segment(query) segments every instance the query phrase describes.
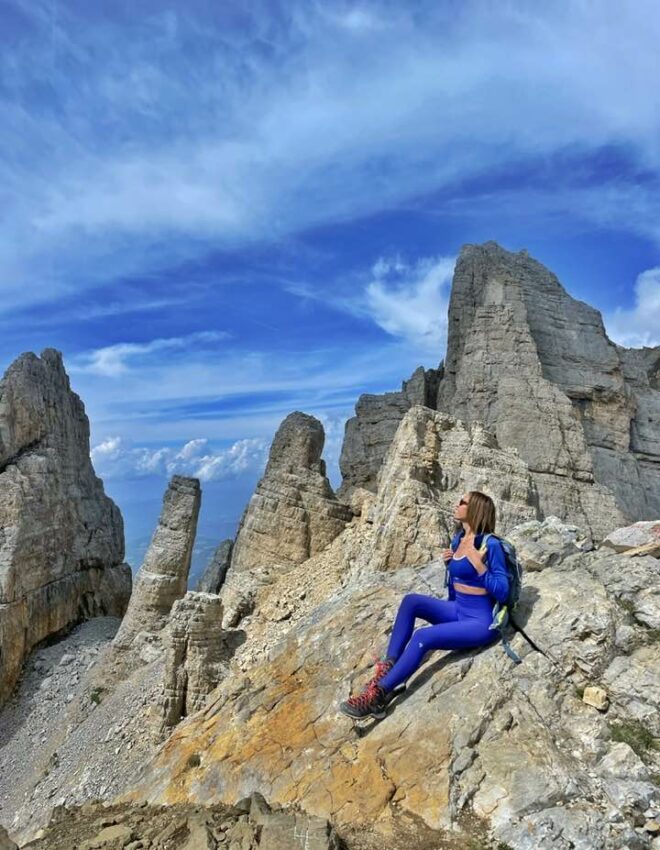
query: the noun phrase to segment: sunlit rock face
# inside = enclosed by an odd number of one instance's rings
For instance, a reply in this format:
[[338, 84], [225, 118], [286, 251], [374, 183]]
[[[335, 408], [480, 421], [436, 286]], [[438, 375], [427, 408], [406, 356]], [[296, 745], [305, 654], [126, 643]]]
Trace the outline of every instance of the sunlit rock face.
[[43, 639], [82, 620], [97, 615], [122, 616], [131, 590], [131, 569], [123, 563], [124, 551], [123, 521], [119, 509], [105, 493], [101, 481], [95, 474], [90, 460], [89, 424], [81, 399], [71, 390], [60, 352], [47, 348], [39, 358], [31, 353], [23, 354], [10, 366], [0, 384], [0, 703], [7, 697], [31, 648]]
[[525, 252], [510, 253], [492, 241], [481, 245], [464, 245], [456, 264], [449, 310], [448, 344], [444, 378], [439, 387], [438, 407], [465, 421], [481, 421], [494, 432], [501, 445], [516, 447], [530, 468], [538, 488], [541, 512], [588, 527], [597, 538], [629, 519], [651, 519], [660, 514], [660, 394], [657, 381], [660, 348], [630, 351], [613, 344], [606, 335], [599, 311], [569, 296], [553, 273]]
[[494, 242], [463, 246], [456, 265], [449, 308], [447, 357], [437, 370], [418, 369], [401, 391], [359, 397], [355, 416], [347, 422], [341, 458], [342, 484], [337, 494], [357, 511], [376, 488], [376, 477], [401, 420], [414, 403], [444, 412], [467, 423], [480, 423], [493, 433], [501, 447], [516, 447], [530, 470], [538, 493], [540, 514], [578, 525], [598, 540], [611, 529], [632, 520], [652, 520], [660, 514], [660, 348], [625, 349], [608, 340], [599, 311], [569, 296], [553, 273], [523, 250], [513, 254]]

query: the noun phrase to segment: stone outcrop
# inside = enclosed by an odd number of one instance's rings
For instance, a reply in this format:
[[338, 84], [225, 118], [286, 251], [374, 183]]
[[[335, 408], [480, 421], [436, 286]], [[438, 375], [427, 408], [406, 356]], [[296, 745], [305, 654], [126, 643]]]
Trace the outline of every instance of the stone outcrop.
[[480, 425], [466, 426], [452, 417], [421, 406], [414, 406], [405, 415], [389, 448], [377, 479], [377, 493], [365, 515], [373, 530], [371, 545], [362, 545], [357, 560], [374, 569], [389, 569], [425, 563], [435, 557], [448, 545], [455, 529], [454, 508], [461, 494], [469, 490], [487, 489], [495, 502], [498, 520], [498, 531], [503, 533], [521, 521], [537, 518], [537, 496], [529, 471], [515, 449], [501, 449], [493, 436]]
[[352, 515], [350, 509], [338, 501], [326, 476], [325, 462], [321, 458], [325, 438], [323, 426], [316, 418], [300, 412], [293, 412], [282, 422], [273, 440], [265, 472], [247, 506], [240, 523], [229, 568], [221, 594], [226, 611], [225, 625], [235, 625], [250, 608], [255, 585], [268, 580], [272, 569], [286, 569], [302, 562], [325, 548], [345, 527]]
[[128, 609], [113, 643], [117, 649], [127, 649], [133, 644], [137, 635], [141, 634], [147, 641], [160, 633], [167, 623], [174, 602], [184, 596], [186, 591], [201, 501], [201, 491], [198, 479], [174, 475], [164, 496], [162, 509], [158, 524], [142, 565], [136, 577], [135, 587], [131, 596]]
[[523, 563], [526, 571], [540, 570], [558, 563], [570, 555], [593, 550], [593, 542], [589, 534], [585, 534], [576, 526], [563, 524], [557, 517], [548, 516], [541, 522], [534, 520], [518, 525], [507, 536], [509, 541], [515, 546], [518, 559]]
[[[134, 806], [120, 803], [109, 806], [97, 802], [71, 807], [60, 806], [55, 809], [48, 825], [29, 846], [33, 850], [59, 850], [76, 847], [82, 850], [116, 850], [123, 847], [129, 850], [159, 850], [163, 848], [181, 848], [187, 850], [208, 850], [223, 846], [231, 850], [293, 850], [298, 847], [307, 850], [339, 850], [340, 844], [336, 833], [327, 820], [307, 815], [303, 812], [285, 811], [281, 807], [271, 808], [261, 794], [253, 793], [233, 806], [220, 805], [205, 807], [186, 805], [168, 807]], [[17, 850], [13, 843], [3, 845], [0, 830], [0, 849]]]
[[[416, 370], [418, 387], [429, 376], [416, 401], [470, 423], [480, 422], [495, 435], [499, 445], [515, 447], [529, 467], [539, 494], [540, 513], [579, 525], [599, 540], [610, 529], [631, 520], [652, 519], [660, 514], [660, 348], [625, 349], [608, 340], [599, 311], [568, 296], [555, 275], [525, 252], [510, 253], [492, 241], [481, 245], [464, 245], [456, 264], [449, 310], [447, 355], [439, 370]], [[343, 480], [338, 495], [358, 510], [368, 490], [374, 492], [377, 475], [397, 426], [411, 403], [404, 392], [362, 396], [356, 407], [356, 416], [347, 422], [341, 461]], [[430, 398], [429, 388], [438, 386], [437, 399]]]
[[228, 539], [221, 542], [216, 549], [210, 562], [197, 584], [197, 591], [218, 594], [224, 580], [231, 561], [231, 557], [233, 546], [233, 539]]
[[406, 412], [415, 404], [435, 408], [439, 383], [443, 374], [442, 366], [438, 369], [426, 369], [419, 367], [407, 381], [403, 381], [401, 390], [382, 394], [361, 394], [355, 408], [356, 416], [347, 420], [339, 464], [342, 475], [342, 484], [337, 493], [337, 497], [359, 509], [361, 501], [360, 489], [375, 492], [377, 476], [398, 427]]
[[481, 421], [495, 433], [501, 445], [516, 446], [534, 476], [539, 493], [541, 511], [589, 528], [600, 539], [608, 529], [624, 524], [626, 518], [649, 519], [660, 513], [660, 393], [651, 385], [660, 357], [660, 348], [641, 354], [624, 350], [608, 340], [599, 311], [569, 296], [553, 273], [525, 252], [510, 253], [492, 241], [481, 245], [464, 245], [457, 261], [450, 300], [448, 342], [444, 378], [439, 388], [437, 407], [467, 421]]
[[89, 617], [101, 615], [121, 616], [126, 608], [131, 587], [131, 569], [123, 563], [124, 553], [123, 521], [117, 506], [105, 494], [101, 480], [95, 476], [89, 453], [89, 424], [81, 399], [71, 390], [60, 352], [48, 348], [39, 356], [24, 353], [10, 366], [0, 384], [0, 703], [9, 695], [27, 654], [38, 642]]
[[633, 550], [647, 550], [649, 554], [656, 554], [654, 550], [657, 549], [660, 556], [660, 522], [648, 521], [642, 521], [626, 527], [617, 529], [605, 537], [603, 545], [612, 549], [616, 552], [629, 552]]
[[219, 597], [214, 594], [190, 591], [182, 598], [175, 601], [172, 608], [165, 640], [166, 646], [164, 693], [162, 704], [162, 723], [158, 732], [176, 725], [181, 718], [193, 713], [202, 707], [208, 693], [216, 687], [226, 673], [226, 651], [222, 626], [222, 605]]
[[[558, 559], [543, 558], [526, 576], [517, 619], [546, 655], [533, 651], [518, 632], [509, 639], [524, 663], [513, 665], [498, 642], [482, 649], [432, 653], [379, 724], [368, 720], [361, 734], [337, 710], [339, 700], [362, 685], [371, 673], [372, 655], [385, 647], [402, 595], [412, 592], [442, 594], [442, 574], [436, 563], [388, 571], [344, 570], [345, 584], [327, 582], [330, 557], [324, 552], [280, 578], [280, 590], [288, 578], [308, 592], [286, 631], [277, 620], [248, 633], [248, 642], [265, 642], [268, 649], [255, 657], [244, 647], [245, 665], [237, 664], [207, 700], [204, 709], [181, 723], [129, 795], [131, 799], [234, 802], [258, 786], [270, 801], [283, 805], [294, 801], [315, 816], [329, 818], [339, 830], [368, 824], [390, 837], [394, 820], [402, 814], [433, 829], [453, 829], [468, 812], [489, 822], [494, 839], [516, 850], [554, 850], [559, 835], [568, 847], [647, 848], [659, 790], [654, 782], [660, 763], [652, 738], [660, 739], [660, 647], [648, 613], [658, 614], [658, 598], [645, 600], [643, 619], [628, 600], [659, 584], [660, 560], [568, 546], [587, 537], [546, 521], [545, 532], [537, 525], [536, 541], [563, 539], [565, 550]], [[363, 540], [369, 537], [368, 519], [361, 515], [329, 547], [336, 558], [342, 541], [358, 527]], [[597, 709], [582, 700], [587, 687], [605, 694]], [[189, 764], [194, 753], [205, 754], [192, 777]]]

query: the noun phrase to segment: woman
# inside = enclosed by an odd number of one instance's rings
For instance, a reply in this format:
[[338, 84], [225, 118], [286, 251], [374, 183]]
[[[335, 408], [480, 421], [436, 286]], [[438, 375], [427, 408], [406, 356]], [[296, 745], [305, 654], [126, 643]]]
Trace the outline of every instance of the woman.
[[[375, 675], [360, 694], [340, 704], [340, 710], [347, 715], [360, 718], [369, 715], [379, 718], [384, 717], [386, 707], [396, 694], [406, 688], [404, 683], [419, 666], [428, 651], [439, 649], [465, 649], [489, 644], [500, 636], [496, 630], [490, 630], [495, 599], [505, 603], [509, 590], [509, 581], [503, 548], [497, 538], [488, 537], [485, 552], [480, 552], [484, 535], [495, 531], [495, 507], [491, 498], [480, 491], [470, 491], [462, 496], [455, 507], [454, 518], [462, 526], [451, 542], [451, 547], [441, 552], [449, 571], [448, 600], [417, 594], [405, 595], [398, 611], [386, 655], [377, 662]], [[432, 624], [413, 632], [416, 616]]]

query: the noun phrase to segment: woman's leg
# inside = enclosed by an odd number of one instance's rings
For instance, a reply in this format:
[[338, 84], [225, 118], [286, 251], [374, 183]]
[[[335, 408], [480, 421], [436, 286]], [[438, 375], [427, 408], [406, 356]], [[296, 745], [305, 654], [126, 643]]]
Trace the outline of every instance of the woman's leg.
[[388, 692], [409, 678], [420, 665], [427, 652], [439, 649], [465, 649], [488, 644], [498, 637], [498, 631], [489, 629], [492, 619], [491, 603], [483, 596], [469, 596], [467, 600], [456, 600], [458, 618], [452, 622], [444, 622], [417, 630], [390, 671], [377, 683]]
[[456, 621], [458, 617], [455, 601], [440, 600], [434, 597], [417, 594], [407, 594], [403, 599], [398, 610], [387, 650], [387, 656], [395, 660], [399, 659], [412, 635], [416, 617], [421, 618], [433, 624]]

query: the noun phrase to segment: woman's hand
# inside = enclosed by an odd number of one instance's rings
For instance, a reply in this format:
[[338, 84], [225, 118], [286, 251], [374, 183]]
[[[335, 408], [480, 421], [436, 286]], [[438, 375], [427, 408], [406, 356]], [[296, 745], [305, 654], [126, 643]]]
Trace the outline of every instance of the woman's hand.
[[482, 554], [474, 547], [474, 536], [465, 541], [463, 549], [465, 555], [478, 573], [482, 575], [486, 570], [483, 560]]
[[451, 548], [447, 548], [442, 551], [441, 555], [446, 565], [453, 556], [453, 551]]

